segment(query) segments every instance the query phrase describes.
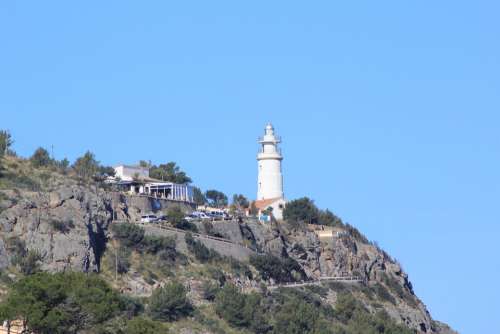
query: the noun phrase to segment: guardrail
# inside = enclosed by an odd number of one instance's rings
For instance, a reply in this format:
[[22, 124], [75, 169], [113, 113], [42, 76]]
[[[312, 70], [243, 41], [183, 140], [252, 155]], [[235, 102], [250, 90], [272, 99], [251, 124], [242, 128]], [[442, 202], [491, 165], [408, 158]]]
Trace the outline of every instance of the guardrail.
[[318, 285], [325, 281], [348, 282], [355, 282], [360, 283], [364, 281], [364, 280], [358, 277], [352, 276], [338, 276], [336, 277], [321, 277], [316, 280], [305, 281], [297, 282], [282, 283], [278, 284], [267, 285], [268, 288], [273, 289], [279, 288], [281, 287], [285, 288], [290, 287], [299, 287], [313, 285]]

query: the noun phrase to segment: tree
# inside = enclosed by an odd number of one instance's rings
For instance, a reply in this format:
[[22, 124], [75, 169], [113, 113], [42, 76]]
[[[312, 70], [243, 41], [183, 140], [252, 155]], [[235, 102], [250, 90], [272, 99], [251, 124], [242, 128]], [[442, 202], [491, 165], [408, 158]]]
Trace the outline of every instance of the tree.
[[13, 143], [13, 141], [10, 132], [7, 130], [0, 130], [0, 158], [8, 153], [10, 148]]
[[69, 160], [67, 158], [65, 158], [61, 160], [56, 162], [57, 168], [58, 166], [60, 170], [64, 175], [67, 171], [70, 163]]
[[342, 220], [328, 209], [324, 210], [319, 210], [318, 222], [320, 225], [335, 226], [342, 226], [343, 224]]
[[37, 148], [39, 149], [36, 149], [32, 156], [31, 155], [30, 160], [33, 166], [37, 168], [42, 167], [49, 166], [52, 162], [52, 160], [47, 150], [41, 147]]
[[125, 304], [120, 296], [114, 291], [100, 278], [94, 275], [73, 272], [52, 274], [41, 272], [23, 278], [12, 286], [11, 290], [0, 306], [0, 318], [12, 320], [21, 318], [27, 321], [27, 325], [31, 332], [39, 333], [64, 334], [81, 332], [81, 330], [92, 327], [109, 319], [125, 308]]
[[111, 177], [115, 176], [115, 172], [116, 173], [114, 168], [110, 166], [99, 166], [99, 173], [104, 176], [111, 176]]
[[273, 279], [278, 282], [290, 282], [307, 279], [307, 276], [301, 266], [293, 259], [288, 257], [283, 259], [269, 254], [264, 255], [254, 255], [250, 257], [250, 264], [254, 266], [259, 272], [263, 280]]
[[248, 200], [244, 195], [240, 194], [234, 194], [232, 199], [233, 205], [240, 209], [248, 208], [250, 205], [249, 201]]
[[182, 284], [176, 282], [172, 282], [160, 288], [154, 290], [149, 303], [149, 313], [154, 320], [169, 321], [175, 320], [188, 315], [192, 312], [193, 308], [186, 296], [186, 290]]
[[124, 245], [129, 247], [133, 247], [139, 244], [143, 240], [145, 232], [144, 228], [130, 223], [123, 224], [114, 224], [110, 226], [113, 232], [115, 237], [119, 239]]
[[215, 301], [216, 305], [215, 309], [217, 314], [233, 326], [241, 328], [248, 328], [254, 333], [267, 333], [271, 328], [267, 323], [261, 303], [262, 298], [258, 294], [254, 293], [247, 295], [240, 293], [234, 285], [227, 284], [217, 293]]
[[288, 301], [284, 304], [276, 315], [276, 322], [274, 330], [274, 333], [301, 334], [315, 334], [320, 332], [315, 330], [319, 319], [319, 312], [311, 305], [297, 298], [293, 298], [292, 300]]
[[207, 200], [205, 196], [202, 192], [198, 187], [194, 187], [193, 189], [193, 193], [194, 201], [197, 205], [202, 205], [206, 204]]
[[283, 211], [283, 218], [288, 221], [314, 224], [318, 223], [319, 211], [313, 201], [306, 197], [304, 197], [299, 199], [293, 200], [287, 203]]
[[187, 174], [183, 171], [181, 171], [179, 166], [177, 166], [175, 162], [169, 162], [165, 164], [161, 164], [158, 166], [154, 165], [150, 167], [149, 173], [149, 177], [165, 181], [167, 181], [179, 184], [188, 184], [192, 182], [191, 178], [187, 176]]
[[151, 161], [140, 160], [139, 162], [139, 166], [145, 168], [150, 168], [152, 166]]
[[167, 210], [167, 218], [168, 222], [169, 222], [175, 226], [176, 225], [180, 224], [184, 219], [185, 215], [181, 208], [178, 206], [173, 206]]
[[223, 193], [219, 191], [215, 190], [210, 190], [206, 191], [205, 196], [207, 199], [210, 205], [214, 207], [223, 207], [227, 205], [228, 204], [228, 200], [227, 196]]
[[88, 150], [83, 156], [78, 158], [73, 165], [73, 168], [79, 177], [83, 179], [88, 180], [94, 176], [98, 172], [99, 168], [99, 162], [95, 159], [95, 155]]
[[232, 325], [238, 327], [247, 327], [249, 323], [250, 319], [243, 313], [245, 306], [245, 296], [239, 292], [235, 286], [231, 284], [226, 284], [216, 296], [216, 305], [215, 309], [217, 314], [228, 322]]

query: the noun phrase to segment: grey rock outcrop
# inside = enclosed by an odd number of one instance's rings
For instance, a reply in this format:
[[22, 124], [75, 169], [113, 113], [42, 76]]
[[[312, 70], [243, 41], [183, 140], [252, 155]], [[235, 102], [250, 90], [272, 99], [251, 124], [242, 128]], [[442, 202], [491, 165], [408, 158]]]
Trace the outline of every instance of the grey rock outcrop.
[[109, 197], [101, 190], [93, 191], [82, 186], [70, 185], [49, 193], [30, 193], [26, 192], [19, 194], [20, 199], [18, 203], [0, 213], [0, 223], [1, 237], [5, 246], [5, 255], [0, 257], [0, 265], [7, 265], [16, 254], [9, 252], [8, 244], [15, 240], [19, 240], [25, 244], [28, 250], [37, 251], [42, 257], [42, 270], [55, 271], [69, 269], [87, 271], [98, 271], [102, 254], [105, 248], [105, 231], [112, 216]]
[[[143, 213], [164, 212], [177, 203], [107, 191], [98, 188], [67, 183], [48, 193], [23, 191], [5, 191], [0, 202], [0, 269], [7, 268], [16, 255], [12, 243], [21, 242], [27, 249], [39, 252], [42, 257], [42, 269], [49, 271], [77, 270], [82, 271], [99, 271], [101, 261], [109, 235], [108, 228], [114, 221], [137, 221]], [[213, 223], [209, 232], [231, 240], [233, 244], [213, 240], [208, 238], [200, 239], [206, 246], [226, 255], [245, 261], [257, 251], [269, 253], [279, 257], [290, 257], [296, 260], [310, 279], [328, 276], [354, 275], [363, 279], [368, 287], [381, 287], [389, 292], [389, 301], [382, 301], [382, 306], [391, 317], [422, 333], [454, 333], [448, 327], [433, 320], [422, 302], [415, 296], [411, 283], [399, 264], [378, 247], [350, 234], [348, 230], [339, 236], [320, 240], [315, 233], [305, 229], [293, 229], [285, 224], [263, 225], [254, 220]], [[148, 228], [145, 233], [152, 234], [176, 235], [178, 251], [187, 252], [183, 233]], [[130, 284], [132, 291], [146, 285], [141, 277], [136, 277]], [[198, 223], [201, 232], [208, 227]], [[190, 207], [181, 205], [186, 212]], [[246, 285], [255, 284], [253, 280]], [[333, 294], [330, 299], [336, 300]], [[371, 307], [367, 301], [367, 309]]]

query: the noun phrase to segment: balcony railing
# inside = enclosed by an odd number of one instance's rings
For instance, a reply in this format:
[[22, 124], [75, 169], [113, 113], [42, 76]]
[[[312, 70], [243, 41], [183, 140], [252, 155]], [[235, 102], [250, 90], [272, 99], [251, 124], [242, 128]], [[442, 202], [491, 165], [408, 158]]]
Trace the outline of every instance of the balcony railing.
[[[265, 152], [261, 149], [263, 148], [259, 148], [257, 154], [266, 153], [275, 153], [273, 152]], [[277, 148], [276, 151], [277, 154], [281, 155], [282, 153], [282, 152], [281, 148]]]
[[[281, 136], [275, 136], [274, 135], [275, 139], [274, 141], [270, 141], [276, 143], [281, 143]], [[264, 136], [259, 136], [258, 138], [258, 142], [263, 142], [264, 140]]]

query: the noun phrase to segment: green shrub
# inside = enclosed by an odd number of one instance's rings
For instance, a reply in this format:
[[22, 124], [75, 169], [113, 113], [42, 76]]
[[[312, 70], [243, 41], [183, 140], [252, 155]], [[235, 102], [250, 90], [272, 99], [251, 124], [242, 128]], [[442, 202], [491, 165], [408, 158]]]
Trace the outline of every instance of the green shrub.
[[125, 306], [119, 295], [114, 291], [101, 279], [95, 275], [89, 275], [82, 273], [59, 273], [55, 274], [43, 273], [39, 273], [26, 277], [15, 283], [5, 300], [0, 306], [0, 319], [26, 319], [28, 327], [36, 333], [66, 334], [79, 332], [86, 328], [92, 328], [97, 324], [101, 323], [118, 314]]
[[185, 218], [184, 220], [185, 215], [181, 208], [179, 206], [175, 206], [170, 208], [167, 210], [167, 220], [175, 226], [175, 225], [180, 223], [185, 220]]
[[226, 277], [223, 271], [219, 268], [214, 266], [210, 266], [208, 269], [209, 277], [219, 282], [219, 286], [223, 286], [226, 282]]
[[394, 297], [393, 296], [384, 285], [377, 282], [374, 286], [373, 288], [375, 292], [380, 299], [384, 301], [390, 302], [392, 304], [396, 304], [396, 301]]
[[320, 210], [319, 212], [318, 223], [322, 225], [332, 226], [337, 227], [343, 227], [344, 225], [341, 219], [329, 210], [327, 209], [325, 210]]
[[7, 272], [3, 271], [0, 271], [0, 282], [4, 284], [9, 285], [13, 283], [13, 282], [12, 278], [8, 276]]
[[253, 275], [251, 270], [249, 266], [247, 264], [240, 261], [232, 257], [224, 257], [224, 260], [229, 263], [230, 266], [232, 270], [235, 274], [239, 276], [243, 276], [250, 279], [253, 279]]
[[202, 285], [202, 289], [203, 293], [202, 295], [205, 300], [211, 301], [215, 300], [216, 296], [220, 289], [220, 285], [210, 281], [204, 281]]
[[121, 274], [127, 273], [129, 271], [131, 263], [130, 262], [130, 258], [131, 252], [129, 248], [121, 246], [116, 249], [111, 249], [108, 257], [107, 258], [110, 269], [114, 272]]
[[345, 225], [348, 233], [356, 240], [366, 244], [370, 243], [368, 239], [362, 234], [361, 233], [358, 229], [353, 226], [349, 224], [347, 224]]
[[[145, 252], [150, 254], [157, 255], [158, 264], [160, 269], [167, 272], [168, 267], [178, 260], [186, 262], [185, 259], [186, 257], [176, 251], [176, 237], [169, 237], [153, 235], [145, 235], [144, 228], [136, 225], [127, 223], [128, 224], [118, 224], [112, 225], [112, 229], [116, 238], [118, 238], [123, 246], [131, 248], [139, 252]], [[127, 261], [119, 261], [124, 264], [124, 269], [128, 270]]]
[[142, 317], [136, 317], [126, 322], [126, 326], [123, 332], [125, 334], [153, 334], [166, 333], [168, 328], [163, 324], [159, 322], [146, 318]]
[[11, 255], [11, 261], [13, 265], [18, 265], [22, 259], [26, 256], [27, 251], [25, 241], [16, 236], [15, 236], [8, 238], [6, 241], [6, 248]]
[[158, 166], [154, 165], [150, 165], [149, 176], [153, 178], [165, 181], [181, 184], [186, 184], [192, 182], [190, 177], [183, 171], [180, 168], [175, 162], [169, 162], [165, 164], [161, 164]]
[[307, 279], [307, 276], [301, 267], [294, 259], [290, 258], [281, 259], [275, 256], [268, 254], [264, 255], [252, 255], [250, 258], [250, 264], [254, 266], [259, 272], [263, 280], [275, 279], [275, 281], [280, 283], [298, 281]]
[[140, 243], [141, 243], [142, 249], [147, 252], [152, 254], [156, 254], [160, 251], [168, 251], [175, 252], [176, 246], [176, 241], [175, 237], [168, 237], [152, 235], [147, 235], [149, 236], [144, 236]]
[[32, 191], [40, 191], [41, 187], [40, 183], [33, 179], [29, 176], [23, 173], [19, 173], [21, 174], [8, 174], [4, 175], [4, 178], [8, 179], [16, 188], [20, 188], [25, 189]]
[[99, 169], [99, 162], [95, 159], [95, 155], [92, 152], [88, 151], [81, 157], [77, 158], [73, 165], [73, 168], [76, 173], [81, 179], [88, 180], [95, 176]]
[[62, 233], [67, 233], [76, 226], [75, 225], [72, 219], [64, 221], [53, 219], [49, 221], [49, 224], [53, 230]]
[[112, 230], [117, 238], [127, 246], [132, 247], [137, 245], [143, 240], [145, 231], [142, 227], [129, 223], [122, 224], [112, 224]]
[[52, 159], [50, 157], [49, 152], [45, 149], [41, 147], [37, 148], [39, 149], [36, 149], [32, 156], [30, 157], [30, 161], [33, 166], [37, 168], [42, 167], [48, 166], [52, 163]]
[[22, 257], [19, 261], [19, 265], [21, 272], [25, 275], [31, 275], [36, 273], [40, 271], [40, 262], [43, 258], [41, 254], [38, 251], [34, 250], [29, 250], [24, 257]]
[[196, 233], [198, 232], [198, 229], [196, 225], [195, 224], [184, 219], [183, 219], [178, 222], [173, 223], [173, 227], [183, 230], [190, 231]]
[[296, 299], [294, 300], [290, 300], [280, 307], [280, 309], [275, 316], [275, 320], [274, 333], [301, 334], [312, 333], [310, 334], [323, 333], [332, 333], [323, 331], [327, 329], [326, 326], [322, 326], [322, 332], [316, 329], [322, 325], [320, 314], [314, 306], [303, 301]]
[[318, 209], [312, 200], [306, 197], [304, 197], [299, 199], [293, 200], [287, 203], [283, 211], [283, 219], [292, 222], [299, 222], [315, 224], [317, 223], [319, 214], [319, 210]]
[[192, 313], [193, 308], [186, 296], [186, 290], [182, 284], [174, 282], [168, 284], [161, 288], [154, 290], [149, 302], [149, 313], [154, 320], [169, 321], [176, 320]]
[[357, 301], [351, 293], [339, 293], [337, 299], [335, 306], [335, 313], [337, 318], [344, 322], [349, 321], [353, 317], [354, 313], [359, 306]]
[[261, 304], [261, 297], [257, 294], [244, 295], [240, 293], [236, 287], [228, 284], [221, 289], [217, 295], [215, 301], [216, 305], [215, 310], [218, 315], [234, 327], [251, 329], [250, 330], [255, 333], [267, 333], [271, 327], [267, 324]]
[[404, 300], [411, 306], [416, 307], [417, 305], [413, 293], [405, 289], [398, 281], [395, 277], [389, 276], [388, 275], [384, 273], [382, 277], [385, 284], [389, 289], [391, 291], [397, 295], [400, 298]]
[[328, 294], [328, 288], [321, 286], [313, 285], [308, 286], [304, 287], [311, 292], [320, 296], [324, 298], [326, 298]]
[[13, 143], [13, 140], [11, 135], [9, 131], [7, 130], [0, 130], [0, 158], [7, 154], [9, 150]]

